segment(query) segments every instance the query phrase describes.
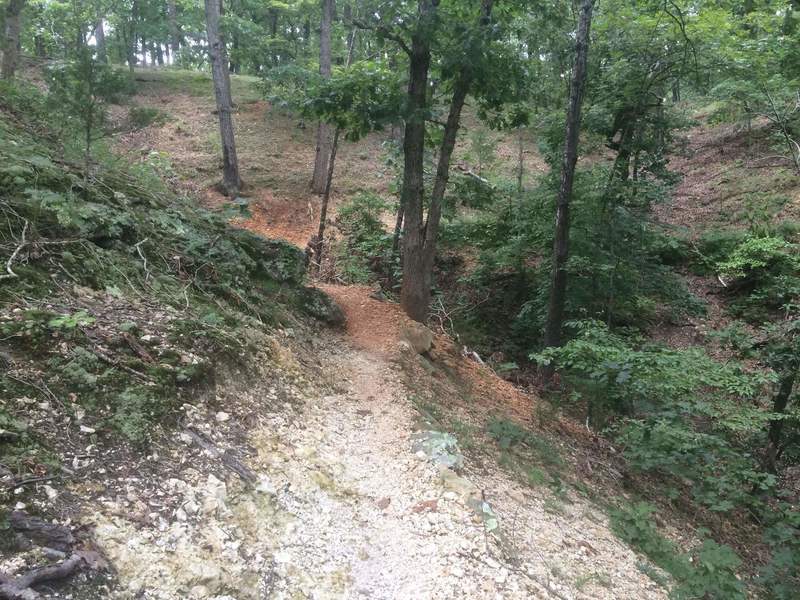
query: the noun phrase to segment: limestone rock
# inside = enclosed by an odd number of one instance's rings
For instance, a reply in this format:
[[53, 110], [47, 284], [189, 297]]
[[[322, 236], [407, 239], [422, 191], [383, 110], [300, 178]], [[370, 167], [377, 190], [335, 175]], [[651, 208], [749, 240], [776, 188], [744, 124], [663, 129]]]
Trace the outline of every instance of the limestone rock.
[[412, 322], [401, 329], [401, 340], [407, 342], [413, 349], [416, 353], [421, 354], [428, 352], [431, 348], [433, 344], [433, 332], [422, 323]]

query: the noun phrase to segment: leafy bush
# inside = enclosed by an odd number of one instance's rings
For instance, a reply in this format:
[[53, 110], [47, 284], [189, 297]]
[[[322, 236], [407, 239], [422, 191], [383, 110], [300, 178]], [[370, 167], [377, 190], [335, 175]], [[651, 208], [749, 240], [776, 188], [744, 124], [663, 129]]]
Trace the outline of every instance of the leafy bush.
[[[656, 320], [672, 320], [688, 314], [701, 314], [705, 309], [667, 265], [681, 262], [688, 253], [687, 245], [671, 240], [644, 218], [650, 205], [664, 197], [666, 189], [658, 184], [640, 181], [635, 184], [608, 187], [609, 173], [604, 167], [578, 173], [573, 200], [568, 293], [566, 309], [569, 318], [602, 320], [612, 325], [643, 327]], [[460, 316], [469, 328], [483, 331], [491, 352], [499, 350], [518, 360], [526, 356], [541, 338], [549, 295], [552, 242], [552, 210], [558, 181], [551, 175], [544, 178], [533, 192], [520, 200], [510, 189], [495, 188], [493, 203], [467, 216], [461, 215], [443, 226], [443, 241], [454, 246], [473, 245], [480, 250], [478, 266], [462, 282], [463, 297], [452, 300], [450, 304], [475, 305], [475, 310]]]
[[132, 129], [142, 129], [151, 125], [163, 125], [167, 119], [167, 114], [156, 108], [141, 106], [134, 106], [130, 108], [128, 120]]
[[717, 268], [733, 292], [745, 296], [737, 307], [740, 313], [754, 320], [760, 320], [767, 316], [765, 311], [779, 309], [791, 302], [797, 304], [800, 297], [800, 246], [778, 237], [758, 237], [750, 235], [732, 250], [728, 256], [717, 264]]
[[336, 223], [345, 238], [334, 247], [335, 265], [338, 276], [344, 281], [350, 283], [369, 283], [393, 274], [393, 269], [398, 266], [392, 263], [392, 235], [387, 232], [380, 218], [382, 214], [389, 206], [384, 200], [375, 194], [361, 193], [339, 208]]
[[760, 439], [771, 415], [752, 403], [771, 377], [745, 372], [738, 363], [718, 363], [699, 349], [673, 350], [626, 339], [597, 322], [568, 323], [578, 334], [561, 348], [549, 348], [532, 357], [542, 364], [555, 363], [564, 378], [586, 402], [588, 419], [596, 425], [603, 425], [616, 415], [626, 415], [625, 419], [615, 422], [613, 428], [631, 465], [636, 469], [670, 476], [675, 481], [691, 481], [695, 499], [715, 511], [725, 512], [756, 502], [752, 490], [770, 490], [776, 483], [775, 477], [762, 471], [756, 458], [748, 449], [747, 441]]
[[742, 562], [730, 547], [718, 544], [710, 539], [703, 540], [699, 547], [688, 553], [681, 553], [677, 545], [660, 534], [653, 522], [652, 517], [656, 510], [654, 506], [643, 502], [639, 502], [627, 508], [616, 509], [611, 512], [612, 527], [617, 535], [632, 546], [645, 554], [655, 564], [672, 575], [676, 584], [670, 596], [680, 599], [695, 599], [706, 598], [722, 600], [743, 599], [747, 597], [744, 586], [737, 578], [736, 571]]

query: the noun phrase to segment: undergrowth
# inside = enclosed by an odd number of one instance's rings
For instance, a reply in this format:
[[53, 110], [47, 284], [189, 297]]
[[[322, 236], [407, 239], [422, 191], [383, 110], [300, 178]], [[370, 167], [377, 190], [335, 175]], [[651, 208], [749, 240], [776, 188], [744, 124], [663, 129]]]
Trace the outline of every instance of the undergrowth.
[[34, 417], [56, 409], [94, 438], [118, 435], [135, 444], [146, 444], [156, 428], [175, 419], [182, 402], [191, 400], [199, 386], [213, 385], [216, 366], [221, 362], [242, 360], [257, 344], [253, 333], [289, 321], [305, 313], [336, 324], [342, 315], [324, 294], [304, 286], [305, 256], [287, 243], [269, 240], [228, 225], [223, 215], [203, 211], [170, 190], [157, 173], [160, 165], [147, 162], [131, 165], [118, 158], [100, 142], [95, 142], [88, 170], [82, 156], [61, 141], [70, 135], [47, 111], [47, 100], [37, 89], [20, 85], [0, 87], [0, 219], [0, 253], [3, 271], [0, 282], [0, 448], [5, 466], [20, 473], [46, 468], [48, 449]]

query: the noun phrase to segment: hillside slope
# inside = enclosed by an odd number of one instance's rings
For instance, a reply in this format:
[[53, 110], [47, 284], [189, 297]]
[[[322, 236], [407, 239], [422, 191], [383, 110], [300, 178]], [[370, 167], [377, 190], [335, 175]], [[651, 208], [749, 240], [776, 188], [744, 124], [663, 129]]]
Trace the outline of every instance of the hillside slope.
[[[342, 323], [337, 307], [318, 291], [304, 287], [301, 251], [236, 229], [177, 197], [154, 175], [152, 158], [128, 167], [106, 157], [87, 174], [59, 155], [58, 144], [6, 93], [0, 123], [14, 150], [4, 150], [3, 209], [11, 224], [1, 243], [13, 275], [2, 284], [2, 422], [4, 534], [0, 564], [2, 593], [28, 593], [26, 582], [42, 565], [76, 567], [35, 588], [43, 597], [102, 598], [465, 598], [661, 598], [667, 593], [638, 567], [640, 559], [613, 535], [599, 492], [581, 485], [581, 469], [607, 461], [588, 436], [564, 421], [529, 434], [538, 403], [466, 356], [448, 339], [437, 335], [429, 352], [418, 354], [403, 340], [409, 325], [397, 306], [371, 298], [369, 287], [323, 287], [344, 308], [345, 332], [321, 325]], [[178, 178], [187, 167], [178, 148], [151, 146], [172, 160]], [[139, 134], [159, 141], [163, 134], [156, 125]], [[264, 191], [251, 183], [253, 197]], [[188, 180], [171, 182], [185, 190]]]

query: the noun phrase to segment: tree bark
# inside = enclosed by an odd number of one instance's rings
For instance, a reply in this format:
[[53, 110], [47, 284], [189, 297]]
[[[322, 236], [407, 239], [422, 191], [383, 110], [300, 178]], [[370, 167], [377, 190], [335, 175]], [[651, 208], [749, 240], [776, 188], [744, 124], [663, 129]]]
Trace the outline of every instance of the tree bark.
[[[768, 441], [763, 464], [765, 470], [774, 475], [777, 471], [777, 462], [780, 455], [785, 418], [770, 420], [767, 437]], [[772, 412], [781, 415], [785, 414], [797, 379], [799, 366], [796, 362], [780, 377], [778, 390], [774, 398]]]
[[104, 28], [104, 20], [100, 17], [94, 29], [94, 34], [96, 46], [97, 59], [102, 63], [107, 63], [108, 61]]
[[167, 11], [168, 27], [170, 35], [170, 41], [172, 57], [174, 62], [178, 60], [181, 44], [181, 38], [177, 15], [177, 6], [175, 0], [167, 0]]
[[20, 46], [21, 18], [21, 13], [25, 4], [25, 0], [8, 0], [5, 12], [5, 32], [3, 43], [3, 52], [2, 65], [0, 68], [0, 74], [3, 79], [12, 79], [15, 75], [19, 60]]
[[428, 76], [431, 58], [430, 38], [426, 28], [435, 15], [437, 5], [431, 0], [418, 0], [418, 25], [412, 34], [409, 55], [408, 113], [406, 121], [403, 144], [404, 161], [401, 200], [404, 213], [405, 229], [403, 240], [403, 279], [400, 302], [403, 309], [412, 319], [422, 322], [427, 318], [427, 299], [430, 293], [425, 287], [425, 279], [423, 275], [423, 261], [424, 229], [423, 216], [425, 123], [428, 109], [427, 99]]
[[[566, 121], [565, 145], [563, 154], [561, 180], [556, 207], [555, 234], [553, 253], [552, 278], [544, 340], [545, 347], [560, 346], [567, 285], [567, 276], [566, 265], [569, 254], [570, 207], [578, 149], [582, 104], [587, 73], [587, 60], [593, 5], [593, 0], [581, 0], [574, 64], [570, 87], [569, 102]], [[553, 372], [551, 367], [545, 373], [551, 376]]]
[[[325, 191], [328, 168], [328, 162], [331, 151], [331, 128], [327, 123], [319, 122], [317, 130], [315, 162], [311, 186], [313, 192], [319, 194]], [[331, 31], [333, 15], [333, 0], [322, 0], [322, 13], [320, 33], [320, 58], [319, 71], [322, 78], [329, 79], [331, 75], [332, 64], [331, 47]]]
[[[430, 303], [434, 264], [442, 204], [449, 176], [450, 163], [460, 124], [461, 113], [474, 76], [471, 70], [462, 69], [454, 81], [451, 102], [439, 152], [436, 175], [431, 196], [427, 219], [423, 224], [422, 213], [422, 192], [421, 187], [416, 205], [410, 205], [408, 196], [402, 200], [406, 216], [406, 235], [404, 239], [404, 275], [401, 290], [401, 304], [408, 315], [415, 320], [422, 322], [427, 318]], [[493, 5], [493, 0], [483, 0], [480, 14], [479, 26], [488, 25]], [[423, 176], [420, 168], [420, 182]], [[405, 132], [408, 138], [408, 125]], [[431, 53], [428, 47], [428, 59]]]
[[[337, 126], [334, 131], [333, 137], [331, 145], [325, 184], [321, 205], [319, 223], [317, 235], [312, 241], [312, 249], [314, 252], [315, 263], [317, 271], [321, 266], [324, 246], [324, 237], [327, 221], [327, 214], [332, 187], [335, 163], [337, 153], [340, 131]], [[352, 33], [348, 38], [348, 51], [346, 67], [349, 67], [352, 63], [354, 51], [355, 33], [355, 28]]]
[[221, 0], [205, 0], [205, 7], [209, 56], [219, 121], [223, 159], [223, 177], [221, 189], [224, 194], [232, 197], [237, 196], [242, 184], [240, 177], [235, 142], [228, 63], [224, 43], [220, 32]]

